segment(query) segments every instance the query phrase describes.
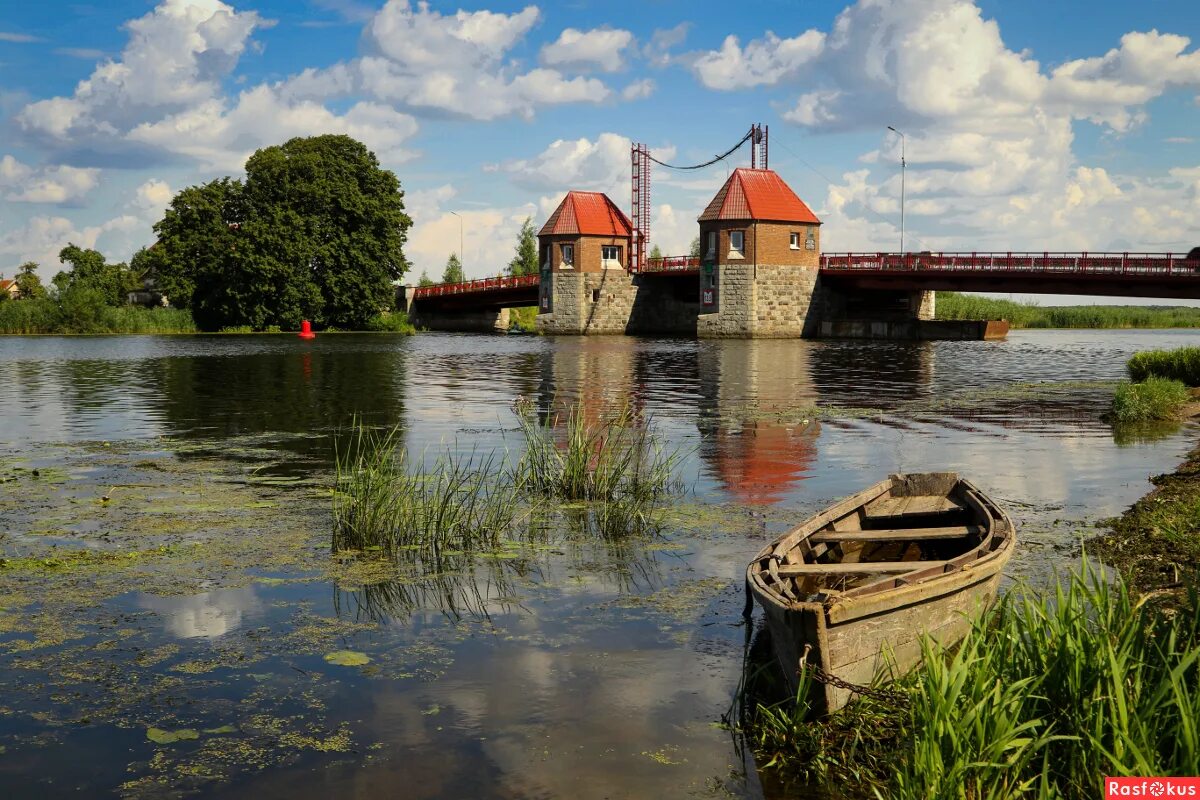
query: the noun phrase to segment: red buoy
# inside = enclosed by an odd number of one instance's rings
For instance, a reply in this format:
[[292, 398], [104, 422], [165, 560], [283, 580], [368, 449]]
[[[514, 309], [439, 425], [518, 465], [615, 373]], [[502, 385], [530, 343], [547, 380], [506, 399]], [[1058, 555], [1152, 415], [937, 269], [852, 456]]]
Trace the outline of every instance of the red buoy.
[[307, 320], [303, 320], [301, 330], [299, 334], [299, 338], [306, 339], [312, 339], [316, 338], [316, 334], [312, 331], [310, 322]]

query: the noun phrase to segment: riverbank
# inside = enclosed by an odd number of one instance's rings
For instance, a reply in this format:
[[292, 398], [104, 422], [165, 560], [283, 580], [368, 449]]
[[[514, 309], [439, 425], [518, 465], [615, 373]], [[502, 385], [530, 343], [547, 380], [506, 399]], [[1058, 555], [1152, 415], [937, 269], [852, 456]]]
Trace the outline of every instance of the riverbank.
[[1014, 329], [1078, 328], [1087, 329], [1155, 329], [1200, 328], [1200, 308], [1176, 306], [1042, 306], [997, 298], [951, 292], [938, 292], [936, 298], [937, 318], [947, 320], [1006, 319]]
[[1200, 445], [1196, 446], [1176, 470], [1151, 478], [1155, 488], [1121, 515], [1107, 522], [1108, 533], [1092, 540], [1088, 547], [1103, 561], [1117, 569], [1132, 588], [1140, 592], [1180, 587], [1200, 570]]

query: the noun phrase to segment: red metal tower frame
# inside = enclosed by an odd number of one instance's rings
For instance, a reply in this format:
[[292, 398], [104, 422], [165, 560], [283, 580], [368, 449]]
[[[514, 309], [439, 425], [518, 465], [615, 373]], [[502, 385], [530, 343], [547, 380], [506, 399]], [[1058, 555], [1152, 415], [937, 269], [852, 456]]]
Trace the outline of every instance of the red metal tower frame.
[[631, 219], [633, 226], [631, 242], [630, 267], [632, 271], [638, 272], [645, 268], [648, 254], [646, 249], [650, 238], [650, 213], [651, 209], [650, 196], [650, 159], [648, 147], [644, 144], [634, 143], [631, 149], [632, 193], [632, 210]]
[[[631, 147], [631, 218], [633, 233], [631, 238], [630, 271], [639, 272], [645, 269], [647, 265], [650, 236], [650, 222], [651, 212], [650, 187], [651, 159], [649, 149], [645, 144], [633, 143]], [[751, 168], [768, 169], [768, 138], [769, 128], [759, 123], [753, 123], [746, 137], [733, 150], [749, 139], [751, 146]], [[720, 160], [731, 153], [727, 153], [713, 160]], [[683, 167], [683, 169], [695, 169], [699, 167]]]

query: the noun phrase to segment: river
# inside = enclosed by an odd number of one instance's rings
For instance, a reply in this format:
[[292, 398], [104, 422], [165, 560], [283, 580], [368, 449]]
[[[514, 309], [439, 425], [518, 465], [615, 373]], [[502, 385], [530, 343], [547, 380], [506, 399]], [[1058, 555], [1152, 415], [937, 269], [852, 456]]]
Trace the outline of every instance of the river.
[[[1101, 418], [1126, 359], [1137, 350], [1199, 344], [1192, 331], [1016, 331], [1004, 342], [698, 341], [609, 337], [323, 335], [311, 343], [288, 336], [0, 337], [0, 556], [0, 781], [3, 796], [541, 798], [758, 797], [760, 781], [721, 722], [740, 678], [744, 639], [741, 577], [747, 558], [790, 522], [893, 471], [958, 470], [1006, 505], [1021, 533], [1008, 578], [1040, 582], [1077, 562], [1081, 539], [1148, 490], [1148, 476], [1172, 469], [1195, 442], [1193, 426], [1116, 433]], [[684, 493], [660, 537], [627, 543], [549, 537], [527, 552], [434, 586], [329, 557], [333, 440], [355, 420], [399, 428], [414, 459], [451, 449], [478, 453], [519, 449], [513, 401], [520, 396], [560, 412], [578, 401], [589, 416], [626, 403], [683, 451]], [[336, 663], [340, 651], [368, 663]]]

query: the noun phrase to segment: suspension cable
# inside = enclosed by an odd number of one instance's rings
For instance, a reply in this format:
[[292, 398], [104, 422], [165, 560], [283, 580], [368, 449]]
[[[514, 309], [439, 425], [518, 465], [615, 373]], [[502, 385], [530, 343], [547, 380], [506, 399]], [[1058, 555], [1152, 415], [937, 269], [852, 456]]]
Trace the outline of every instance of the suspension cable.
[[740, 141], [724, 153], [715, 157], [708, 161], [701, 164], [686, 166], [671, 165], [655, 158], [647, 153], [648, 158], [655, 163], [667, 168], [679, 170], [694, 170], [703, 168], [716, 163], [726, 158], [735, 152], [753, 136], [756, 129], [752, 127]]

